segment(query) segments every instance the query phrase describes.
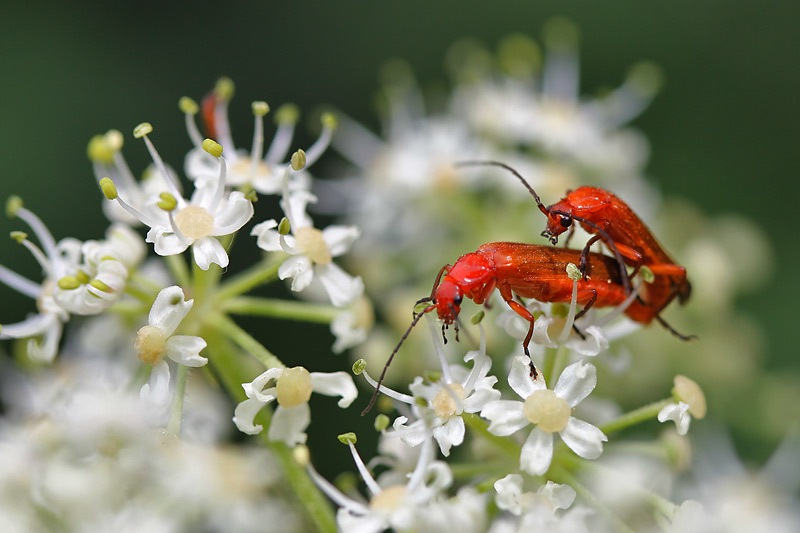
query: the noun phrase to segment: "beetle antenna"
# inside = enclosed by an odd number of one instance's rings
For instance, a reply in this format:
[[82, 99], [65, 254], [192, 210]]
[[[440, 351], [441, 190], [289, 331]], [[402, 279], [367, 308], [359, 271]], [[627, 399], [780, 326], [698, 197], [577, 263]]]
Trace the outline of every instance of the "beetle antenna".
[[516, 170], [512, 167], [504, 163], [493, 160], [486, 160], [484, 161], [466, 161], [458, 162], [454, 164], [457, 167], [470, 166], [497, 166], [507, 170], [517, 177], [532, 195], [540, 211], [548, 217], [549, 213], [547, 209], [542, 203], [539, 196], [525, 178]]
[[390, 355], [378, 380], [375, 391], [367, 407], [361, 413], [362, 416], [366, 415], [373, 407], [376, 401], [383, 381], [387, 371], [395, 355], [399, 350], [401, 346], [408, 336], [414, 326], [418, 323], [422, 316], [435, 309], [435, 304], [427, 307], [416, 315], [415, 316], [410, 325]]

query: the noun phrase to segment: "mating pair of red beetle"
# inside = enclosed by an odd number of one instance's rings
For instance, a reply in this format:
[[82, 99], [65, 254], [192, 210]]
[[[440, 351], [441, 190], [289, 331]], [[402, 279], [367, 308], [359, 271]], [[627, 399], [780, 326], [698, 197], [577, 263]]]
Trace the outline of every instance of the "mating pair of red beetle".
[[[578, 264], [583, 277], [577, 283], [577, 303], [583, 306], [582, 314], [592, 307], [617, 306], [625, 302], [632, 290], [630, 280], [644, 265], [653, 275], [626, 309], [625, 314], [634, 321], [648, 325], [654, 318], [682, 340], [689, 339], [671, 328], [659, 315], [676, 296], [682, 304], [688, 299], [691, 288], [686, 276], [686, 269], [675, 264], [659, 244], [648, 228], [626, 203], [608, 191], [594, 187], [579, 187], [553, 206], [545, 207], [534, 190], [520, 174], [504, 163], [493, 161], [460, 162], [459, 166], [492, 165], [507, 169], [517, 177], [532, 195], [539, 209], [547, 218], [547, 226], [542, 234], [555, 245], [559, 236], [578, 222], [592, 236], [582, 250], [506, 242], [495, 242], [482, 245], [474, 252], [463, 255], [452, 265], [445, 265], [437, 276], [431, 296], [423, 299], [417, 303], [429, 302], [428, 306], [415, 315], [411, 325], [390, 356], [379, 380], [378, 390], [391, 360], [413, 327], [423, 315], [435, 310], [445, 327], [456, 322], [464, 297], [482, 305], [496, 287], [508, 306], [530, 323], [523, 345], [526, 355], [533, 332], [535, 318], [525, 306], [514, 300], [514, 295], [546, 302], [570, 302], [573, 291], [573, 280], [565, 273], [568, 263]], [[599, 239], [614, 253], [614, 258], [588, 250]], [[626, 265], [634, 268], [629, 275]]]

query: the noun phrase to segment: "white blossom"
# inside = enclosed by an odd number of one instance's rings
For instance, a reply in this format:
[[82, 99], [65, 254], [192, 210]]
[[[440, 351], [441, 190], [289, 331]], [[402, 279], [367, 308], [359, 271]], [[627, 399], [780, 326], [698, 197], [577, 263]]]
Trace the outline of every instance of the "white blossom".
[[[269, 106], [264, 102], [253, 102], [254, 132], [250, 151], [235, 148], [228, 117], [228, 106], [233, 94], [233, 84], [228, 78], [222, 78], [203, 104], [212, 108], [210, 117], [206, 117], [207, 127], [213, 130], [213, 137], [223, 146], [229, 165], [225, 184], [230, 187], [250, 186], [260, 194], [276, 194], [282, 191], [283, 171], [287, 164], [285, 160], [292, 140], [299, 113], [293, 105], [285, 105], [278, 109], [275, 115], [277, 130], [270, 146], [264, 154], [264, 117], [269, 111]], [[187, 154], [184, 171], [191, 180], [202, 180], [217, 173], [217, 162], [202, 147], [202, 138], [193, 119], [198, 110], [194, 102], [182, 100], [182, 107], [186, 115], [187, 129], [195, 147]], [[325, 114], [322, 120], [323, 127], [319, 139], [306, 151], [307, 157], [306, 167], [311, 166], [326, 150], [336, 125], [332, 116]], [[310, 177], [306, 171], [293, 173], [290, 185], [291, 189], [309, 189]]]
[[169, 390], [170, 372], [168, 363], [164, 360], [165, 356], [177, 363], [190, 367], [198, 367], [206, 365], [208, 360], [198, 354], [206, 347], [206, 342], [200, 337], [173, 334], [193, 306], [194, 300], [185, 301], [183, 290], [178, 286], [171, 286], [160, 291], [148, 314], [148, 325], [139, 329], [134, 345], [142, 362], [153, 366], [149, 382], [141, 387], [141, 395], [155, 405], [164, 406], [169, 398]]
[[312, 391], [329, 396], [339, 396], [338, 407], [347, 408], [355, 399], [358, 393], [351, 376], [344, 372], [325, 373], [321, 372], [309, 372], [304, 368], [299, 366], [292, 368], [272, 368], [258, 376], [250, 383], [242, 384], [248, 398], [237, 405], [233, 420], [239, 430], [248, 434], [259, 434], [264, 427], [255, 423], [254, 418], [263, 407], [273, 401], [277, 401], [278, 405], [273, 414], [268, 433], [269, 440], [285, 442], [289, 446], [305, 443], [307, 438], [305, 431], [310, 422], [311, 415], [308, 403]]
[[504, 436], [511, 435], [531, 424], [535, 424], [522, 447], [520, 458], [520, 469], [535, 475], [542, 475], [549, 469], [553, 454], [553, 433], [558, 433], [567, 446], [580, 456], [589, 459], [600, 457], [606, 437], [597, 427], [571, 416], [572, 409], [592, 392], [596, 384], [596, 370], [593, 365], [577, 362], [565, 368], [558, 380], [554, 389], [548, 389], [540, 372], [535, 380], [530, 377], [530, 359], [525, 356], [516, 356], [512, 362], [508, 380], [511, 387], [524, 401], [500, 400], [489, 402], [480, 413], [490, 421], [489, 431], [495, 435]]
[[289, 191], [286, 183], [290, 172], [287, 167], [283, 198], [281, 205], [290, 224], [291, 234], [281, 235], [277, 230], [278, 222], [274, 219], [263, 222], [253, 227], [250, 235], [257, 236], [257, 245], [262, 249], [268, 251], [283, 251], [291, 255], [280, 265], [278, 273], [281, 279], [292, 278], [291, 289], [295, 291], [302, 291], [316, 278], [321, 282], [332, 304], [340, 307], [350, 304], [363, 294], [364, 288], [362, 278], [350, 276], [331, 260], [345, 253], [361, 233], [356, 226], [331, 225], [323, 230], [314, 229], [312, 221], [306, 213], [306, 205], [317, 201], [316, 196], [304, 190]]

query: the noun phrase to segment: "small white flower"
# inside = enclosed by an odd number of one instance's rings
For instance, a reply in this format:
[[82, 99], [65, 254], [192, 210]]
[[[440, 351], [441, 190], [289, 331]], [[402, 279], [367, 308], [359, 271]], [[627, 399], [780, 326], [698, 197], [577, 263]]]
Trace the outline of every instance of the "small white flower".
[[[110, 130], [102, 135], [96, 135], [90, 140], [87, 151], [89, 158], [92, 162], [95, 177], [98, 183], [105, 177], [110, 178], [115, 184], [119, 192], [134, 209], [141, 210], [148, 199], [157, 195], [161, 192], [168, 190], [167, 179], [156, 165], [151, 165], [144, 171], [140, 182], [136, 179], [127, 164], [122, 153], [123, 141], [123, 134], [116, 130]], [[118, 202], [105, 198], [103, 202], [103, 210], [107, 218], [112, 221], [133, 226], [141, 223], [138, 217], [126, 210]], [[178, 181], [174, 170], [165, 165], [172, 181]]]
[[134, 135], [143, 138], [154, 162], [164, 175], [170, 177], [166, 181], [166, 190], [156, 197], [149, 197], [139, 210], [119, 195], [113, 182], [101, 180], [101, 185], [107, 197], [117, 200], [120, 205], [150, 228], [145, 241], [154, 244], [155, 253], [164, 256], [180, 254], [191, 245], [195, 262], [201, 269], [207, 270], [213, 262], [223, 268], [227, 267], [229, 260], [227, 253], [217, 238], [235, 233], [252, 217], [254, 212], [252, 204], [241, 191], [233, 191], [226, 196], [225, 184], [226, 166], [221, 147], [213, 141], [207, 139], [202, 146], [219, 161], [218, 176], [196, 181], [194, 192], [189, 200], [184, 199], [177, 179], [169, 173], [154, 146], [147, 136], [153, 128], [145, 122], [136, 128]]
[[239, 430], [250, 435], [261, 433], [263, 426], [254, 424], [254, 418], [263, 407], [274, 400], [279, 403], [273, 414], [268, 433], [269, 440], [285, 442], [289, 446], [305, 443], [307, 437], [305, 430], [310, 422], [310, 409], [308, 404], [312, 391], [329, 396], [340, 396], [339, 407], [346, 408], [357, 398], [357, 390], [351, 376], [345, 372], [324, 373], [320, 372], [309, 372], [304, 368], [299, 366], [292, 368], [271, 368], [251, 382], [242, 385], [248, 398], [237, 405], [233, 421]]
[[[431, 434], [437, 442], [443, 455], [449, 456], [451, 447], [462, 444], [465, 436], [465, 424], [461, 414], [466, 413], [479, 413], [488, 403], [500, 399], [500, 391], [493, 388], [498, 379], [494, 376], [487, 376], [491, 366], [491, 359], [486, 354], [485, 331], [480, 327], [481, 338], [479, 350], [470, 351], [464, 357], [465, 362], [473, 361], [473, 366], [469, 370], [461, 365], [447, 365], [442, 352], [441, 341], [436, 331], [432, 329], [433, 342], [443, 364], [441, 379], [427, 384], [422, 377], [417, 376], [409, 387], [413, 396], [404, 395], [381, 385], [381, 391], [399, 401], [410, 404], [415, 420], [408, 424], [409, 418], [405, 416], [398, 417], [393, 424], [394, 431], [386, 435], [398, 437], [409, 446], [418, 446]], [[364, 371], [364, 376], [374, 387], [378, 384]], [[419, 405], [418, 400], [424, 400], [425, 406]]]
[[370, 494], [369, 501], [357, 500], [344, 494], [317, 473], [310, 464], [305, 465], [310, 476], [323, 492], [339, 506], [337, 513], [337, 525], [341, 531], [355, 531], [359, 533], [378, 533], [390, 528], [400, 531], [423, 530], [418, 528], [419, 513], [423, 513], [435, 498], [451, 485], [453, 478], [449, 468], [445, 463], [433, 460], [432, 440], [430, 436], [424, 441], [420, 455], [413, 472], [409, 475], [405, 483], [382, 487], [375, 481], [356, 450], [353, 442], [348, 442], [355, 462]]
[[[281, 205], [290, 223], [291, 234], [283, 236], [277, 231], [278, 223], [275, 219], [263, 222], [253, 227], [250, 235], [257, 236], [257, 245], [265, 251], [283, 251], [291, 255], [279, 268], [278, 274], [281, 279], [292, 278], [291, 290], [302, 291], [310, 284], [315, 277], [322, 283], [332, 304], [340, 307], [350, 304], [363, 294], [364, 288], [362, 278], [350, 276], [331, 260], [348, 251], [351, 245], [360, 235], [359, 229], [354, 226], [332, 225], [323, 230], [316, 229], [306, 211], [307, 204], [318, 201], [314, 195], [305, 190], [289, 191], [284, 179], [284, 194]], [[287, 167], [286, 176], [291, 171]]]
[[[252, 107], [255, 120], [252, 146], [249, 152], [235, 147], [228, 118], [228, 106], [233, 94], [232, 81], [223, 77], [202, 105], [213, 108], [209, 116], [204, 116], [209, 134], [223, 146], [229, 162], [226, 185], [232, 187], [250, 186], [258, 192], [264, 194], [278, 194], [282, 189], [284, 161], [289, 150], [299, 113], [293, 105], [284, 105], [276, 111], [275, 121], [278, 127], [269, 149], [264, 155], [264, 117], [269, 111], [269, 106], [264, 102], [253, 102]], [[217, 162], [203, 150], [201, 136], [194, 121], [194, 116], [198, 110], [197, 104], [188, 99], [182, 99], [181, 106], [185, 113], [188, 132], [195, 146], [186, 157], [185, 170], [188, 177], [193, 181], [217, 174]], [[307, 151], [307, 168], [326, 151], [336, 124], [331, 115], [323, 115], [322, 123], [323, 128], [319, 138]], [[307, 172], [298, 172], [292, 176], [291, 188], [308, 189], [310, 178]]]
[[674, 386], [672, 392], [676, 400], [676, 403], [669, 403], [660, 410], [657, 416], [660, 423], [669, 420], [674, 420], [679, 435], [685, 435], [688, 431], [693, 416], [699, 419], [704, 418], [707, 409], [705, 397], [702, 391], [696, 382], [682, 375], [679, 375], [674, 377]]
[[371, 303], [366, 297], [362, 296], [347, 308], [343, 310], [331, 321], [330, 329], [335, 338], [332, 349], [334, 353], [340, 353], [347, 349], [362, 343], [367, 338], [367, 334], [374, 321], [374, 311]]
[[489, 431], [495, 435], [504, 436], [510, 435], [531, 424], [535, 424], [521, 450], [520, 469], [535, 475], [542, 475], [549, 469], [553, 453], [553, 433], [559, 433], [567, 446], [582, 458], [595, 459], [602, 454], [603, 444], [608, 439], [597, 427], [571, 416], [572, 409], [592, 392], [596, 384], [596, 370], [593, 365], [577, 362], [565, 368], [553, 390], [547, 389], [541, 372], [535, 381], [530, 376], [530, 359], [525, 356], [517, 356], [513, 360], [508, 380], [511, 387], [525, 402], [498, 400], [487, 403], [480, 415], [490, 421]]
[[117, 301], [126, 285], [129, 272], [125, 264], [116, 258], [123, 258], [134, 267], [139, 257], [135, 242], [141, 243], [141, 239], [114, 226], [107, 230], [107, 240], [82, 242], [73, 238], [65, 238], [57, 243], [43, 222], [33, 213], [22, 206], [21, 200], [12, 196], [7, 207], [9, 213], [20, 218], [30, 226], [39, 241], [41, 248], [32, 243], [23, 232], [15, 234], [15, 238], [30, 251], [43, 270], [45, 279], [40, 285], [15, 273], [0, 265], [0, 281], [21, 293], [36, 299], [40, 313], [20, 322], [4, 325], [0, 334], [0, 338], [22, 338], [44, 336], [42, 343], [33, 338], [28, 343], [28, 355], [39, 362], [51, 362], [56, 354], [63, 326], [71, 314], [89, 315], [99, 313], [107, 309]]
[[178, 286], [171, 286], [160, 291], [149, 313], [147, 325], [139, 329], [134, 345], [142, 362], [153, 366], [149, 382], [141, 387], [141, 395], [157, 405], [163, 405], [168, 401], [170, 373], [169, 366], [164, 360], [165, 356], [179, 364], [191, 367], [198, 367], [206, 365], [208, 360], [198, 354], [206, 347], [206, 342], [199, 336], [172, 335], [192, 308], [193, 300], [184, 301], [184, 291]]

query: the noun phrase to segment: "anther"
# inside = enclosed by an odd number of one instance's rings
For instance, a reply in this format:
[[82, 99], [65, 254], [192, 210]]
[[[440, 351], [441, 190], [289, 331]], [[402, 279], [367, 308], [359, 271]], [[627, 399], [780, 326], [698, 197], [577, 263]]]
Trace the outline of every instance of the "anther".
[[118, 198], [118, 193], [114, 183], [110, 178], [104, 176], [99, 183], [101, 190], [106, 198], [110, 200], [114, 200]]
[[151, 124], [147, 122], [143, 122], [138, 125], [134, 128], [133, 133], [134, 137], [138, 139], [143, 137], [149, 134], [154, 130]]
[[6, 215], [10, 218], [17, 216], [18, 210], [23, 207], [23, 201], [20, 196], [15, 195], [11, 195], [8, 199], [6, 203]]
[[207, 138], [202, 142], [202, 146], [205, 151], [214, 157], [219, 157], [223, 154], [223, 149], [221, 145], [212, 139]]
[[184, 114], [193, 115], [197, 114], [199, 111], [199, 107], [195, 100], [186, 96], [182, 96], [179, 100], [178, 104], [179, 108]]

